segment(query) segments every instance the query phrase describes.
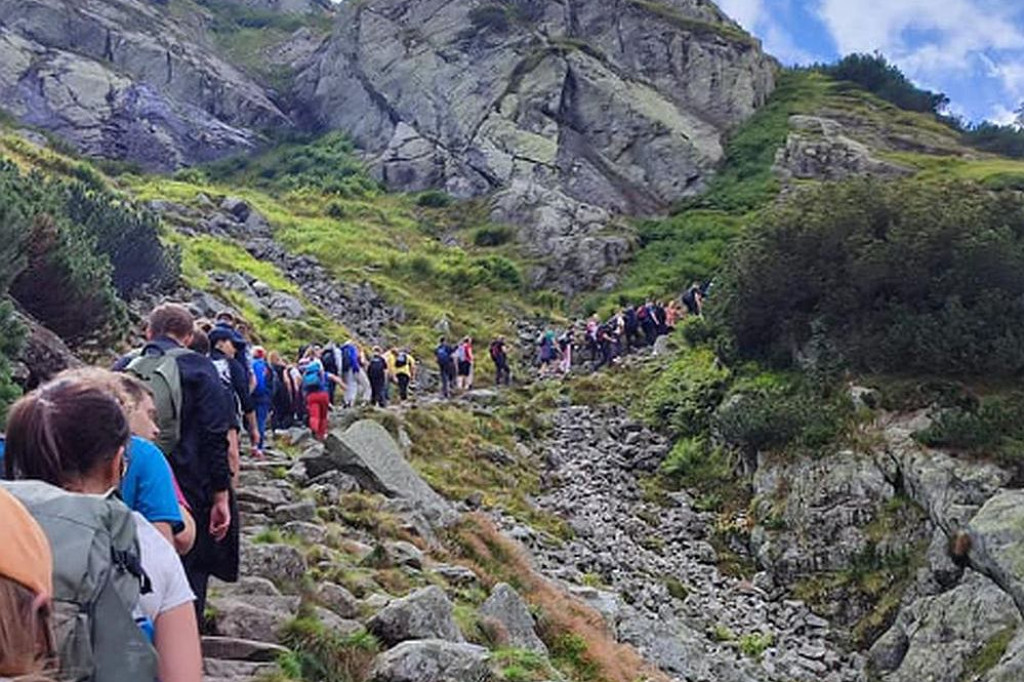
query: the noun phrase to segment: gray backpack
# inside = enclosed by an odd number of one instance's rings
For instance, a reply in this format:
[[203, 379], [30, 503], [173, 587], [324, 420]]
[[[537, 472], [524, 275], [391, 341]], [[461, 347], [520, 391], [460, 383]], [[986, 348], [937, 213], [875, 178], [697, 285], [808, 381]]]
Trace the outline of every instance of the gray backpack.
[[150, 590], [149, 581], [141, 567], [135, 521], [127, 507], [116, 498], [71, 493], [39, 481], [3, 481], [0, 485], [20, 500], [43, 529], [50, 543], [54, 560], [54, 601], [53, 622], [60, 663], [60, 678], [69, 682], [139, 682], [156, 680], [157, 672], [156, 652], [136, 622], [133, 613], [137, 608], [140, 592]]
[[180, 374], [177, 359], [183, 355], [191, 353], [189, 349], [179, 348], [163, 351], [157, 346], [151, 344], [138, 351], [134, 358], [128, 365], [126, 370], [148, 384], [153, 393], [157, 416], [156, 423], [160, 430], [156, 443], [166, 456], [170, 456], [180, 440], [181, 432], [181, 415], [183, 396]]

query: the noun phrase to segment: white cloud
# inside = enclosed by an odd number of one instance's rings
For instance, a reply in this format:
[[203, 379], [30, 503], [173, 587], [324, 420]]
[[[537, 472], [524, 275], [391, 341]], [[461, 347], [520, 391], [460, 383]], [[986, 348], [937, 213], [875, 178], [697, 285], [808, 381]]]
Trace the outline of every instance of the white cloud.
[[1009, 125], [1018, 123], [1018, 116], [1016, 112], [1002, 105], [998, 105], [992, 109], [992, 110], [988, 117], [988, 120], [999, 125]]
[[761, 20], [765, 13], [764, 0], [719, 0], [718, 5], [728, 16], [736, 21], [748, 31], [754, 32], [758, 29]]

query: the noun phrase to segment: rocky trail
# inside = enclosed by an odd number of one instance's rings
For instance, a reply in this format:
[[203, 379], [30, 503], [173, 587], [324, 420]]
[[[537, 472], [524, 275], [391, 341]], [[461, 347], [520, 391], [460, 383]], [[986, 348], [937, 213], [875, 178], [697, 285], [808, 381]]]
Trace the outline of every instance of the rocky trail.
[[[808, 680], [864, 680], [864, 658], [843, 653], [831, 640], [828, 622], [814, 615], [802, 602], [783, 599], [771, 600], [765, 592], [751, 583], [721, 573], [715, 550], [709, 542], [717, 515], [695, 511], [687, 492], [671, 493], [669, 507], [646, 501], [639, 477], [655, 469], [670, 447], [665, 439], [626, 417], [623, 410], [570, 407], [559, 411], [553, 419], [554, 431], [542, 450], [551, 488], [537, 500], [538, 506], [567, 520], [576, 536], [560, 546], [506, 519], [510, 534], [526, 541], [542, 573], [561, 580], [571, 592], [600, 609], [621, 640], [632, 644], [650, 661], [675, 679], [699, 681]], [[600, 587], [589, 587], [597, 576]]]

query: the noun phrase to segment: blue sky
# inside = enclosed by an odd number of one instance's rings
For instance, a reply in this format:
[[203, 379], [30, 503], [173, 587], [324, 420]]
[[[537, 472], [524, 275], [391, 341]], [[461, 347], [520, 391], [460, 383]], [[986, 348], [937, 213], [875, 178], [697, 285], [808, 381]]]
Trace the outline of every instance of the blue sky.
[[717, 0], [721, 8], [764, 42], [766, 50], [788, 65], [832, 60], [848, 53], [880, 51], [920, 86], [946, 93], [952, 100], [951, 111], [973, 121], [985, 119], [1007, 124], [1013, 120], [1013, 112], [1024, 100], [1024, 0]]

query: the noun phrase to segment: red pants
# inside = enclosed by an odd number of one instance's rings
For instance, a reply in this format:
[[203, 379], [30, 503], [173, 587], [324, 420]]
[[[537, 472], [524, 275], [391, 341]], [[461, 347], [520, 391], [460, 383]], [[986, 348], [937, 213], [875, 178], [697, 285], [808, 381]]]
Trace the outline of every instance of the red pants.
[[323, 440], [326, 436], [328, 425], [328, 414], [329, 396], [326, 391], [317, 391], [306, 394], [306, 404], [309, 417], [309, 425], [315, 436], [318, 440]]

